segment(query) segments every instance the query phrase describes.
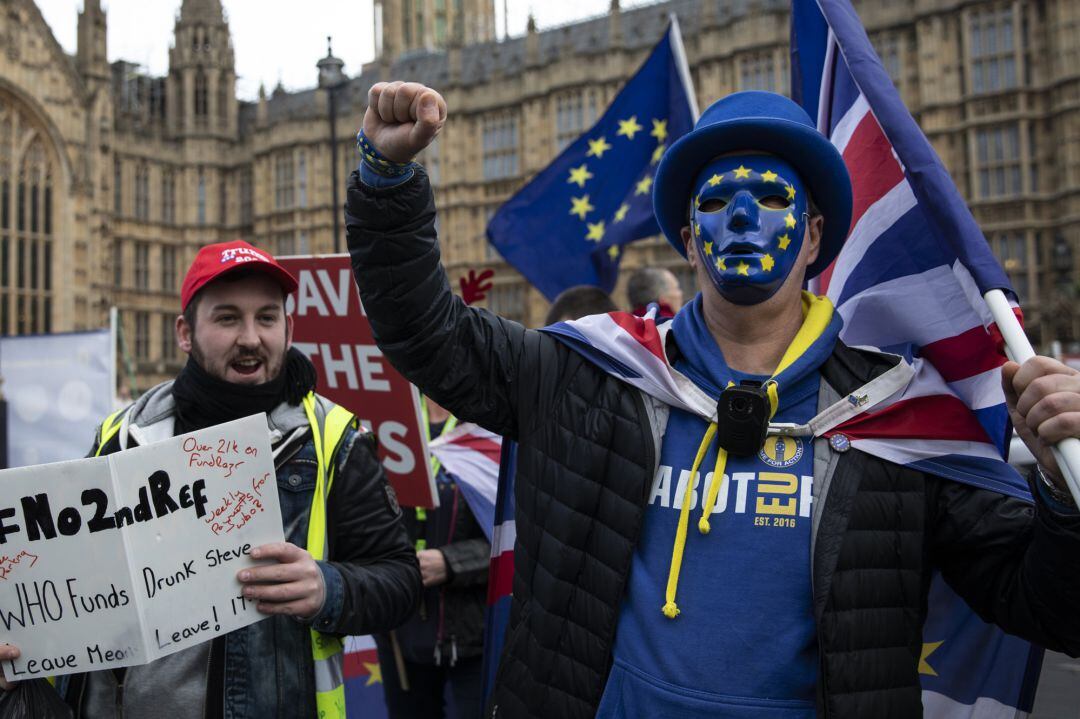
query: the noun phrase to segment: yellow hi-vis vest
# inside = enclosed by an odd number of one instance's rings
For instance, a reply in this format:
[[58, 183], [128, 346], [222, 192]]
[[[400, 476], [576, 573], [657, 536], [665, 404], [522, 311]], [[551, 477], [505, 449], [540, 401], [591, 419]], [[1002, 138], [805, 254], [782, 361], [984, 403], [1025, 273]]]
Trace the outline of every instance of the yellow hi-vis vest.
[[[317, 459], [317, 476], [309, 518], [306, 549], [316, 561], [325, 561], [327, 557], [327, 501], [334, 477], [336, 465], [335, 459], [345, 434], [350, 427], [356, 427], [355, 415], [334, 403], [327, 410], [312, 391], [303, 400], [303, 406], [310, 426]], [[311, 630], [317, 715], [318, 719], [346, 719], [343, 669], [344, 645], [339, 637]], [[103, 448], [120, 430], [126, 409], [114, 413], [106, 418], [100, 427], [97, 457]]]

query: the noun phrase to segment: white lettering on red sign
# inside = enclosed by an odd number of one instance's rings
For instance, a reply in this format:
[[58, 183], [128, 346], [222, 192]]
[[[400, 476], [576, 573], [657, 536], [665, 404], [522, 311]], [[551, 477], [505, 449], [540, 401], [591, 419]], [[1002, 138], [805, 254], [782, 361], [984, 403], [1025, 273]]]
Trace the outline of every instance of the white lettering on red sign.
[[326, 317], [331, 316], [344, 317], [348, 315], [349, 300], [353, 287], [352, 275], [348, 269], [339, 269], [337, 278], [332, 278], [329, 270], [319, 269], [313, 272], [309, 270], [301, 270], [298, 274], [298, 283], [297, 298], [294, 302], [290, 295], [287, 305], [287, 312], [301, 317], [311, 313]]

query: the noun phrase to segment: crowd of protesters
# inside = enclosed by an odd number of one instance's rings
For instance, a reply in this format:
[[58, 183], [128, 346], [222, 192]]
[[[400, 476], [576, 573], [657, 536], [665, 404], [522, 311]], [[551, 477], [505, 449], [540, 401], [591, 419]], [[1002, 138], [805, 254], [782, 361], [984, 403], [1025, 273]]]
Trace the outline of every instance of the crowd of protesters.
[[[448, 121], [441, 95], [416, 83], [379, 83], [372, 88], [360, 142], [364, 158], [347, 183], [346, 224], [355, 277], [375, 336], [391, 362], [425, 394], [424, 427], [433, 439], [473, 421], [518, 443], [516, 569], [510, 622], [491, 698], [483, 706], [481, 672], [489, 543], [452, 477], [432, 458], [440, 508], [401, 508], [375, 456], [374, 440], [350, 412], [317, 394], [315, 368], [292, 344], [293, 321], [284, 302], [298, 284], [273, 256], [242, 241], [204, 246], [185, 275], [175, 332], [188, 363], [175, 379], [155, 387], [101, 423], [91, 455], [103, 455], [261, 412], [273, 437], [286, 542], [253, 548], [252, 557], [273, 562], [237, 574], [243, 592], [268, 619], [143, 666], [60, 677], [55, 687], [77, 716], [85, 719], [343, 717], [342, 635], [375, 634], [387, 704], [392, 717], [737, 717], [912, 717], [921, 714], [918, 669], [929, 576], [937, 569], [984, 618], [1044, 646], [1080, 655], [1080, 518], [1049, 448], [1058, 439], [1080, 435], [1080, 373], [1044, 357], [1002, 370], [1013, 423], [1040, 463], [1031, 478], [1034, 505], [795, 433], [748, 449], [723, 431], [731, 388], [760, 410], [754, 421], [800, 427], [844, 397], [863, 397], [874, 380], [898, 370], [898, 358], [844, 346], [832, 304], [801, 289], [835, 257], [847, 233], [852, 199], [843, 160], [800, 108], [779, 95], [737, 92], [708, 108], [692, 132], [669, 148], [657, 170], [655, 205], [661, 230], [692, 271], [698, 291], [688, 304], [672, 271], [645, 267], [627, 281], [628, 307], [646, 328], [663, 319], [665, 370], [686, 381], [665, 395], [628, 383], [626, 369], [601, 363], [579, 343], [582, 336], [602, 351], [606, 340], [583, 324], [569, 334], [559, 324], [617, 310], [610, 296], [595, 287], [572, 287], [554, 300], [541, 332], [468, 307], [452, 295], [440, 261], [434, 201], [426, 173], [413, 161]], [[710, 518], [722, 480], [739, 472], [756, 479], [755, 504]], [[329, 551], [315, 558], [304, 549], [311, 522], [324, 521]], [[320, 472], [336, 476], [326, 499], [314, 493]], [[18, 647], [1, 646], [0, 661], [18, 657]], [[698, 533], [686, 529], [696, 508]]]

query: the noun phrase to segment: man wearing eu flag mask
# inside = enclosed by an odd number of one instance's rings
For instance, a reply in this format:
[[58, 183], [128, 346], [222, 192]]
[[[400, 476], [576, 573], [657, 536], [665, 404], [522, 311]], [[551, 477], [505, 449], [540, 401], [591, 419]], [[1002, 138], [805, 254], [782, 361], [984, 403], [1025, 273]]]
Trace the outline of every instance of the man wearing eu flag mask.
[[705, 165], [694, 182], [697, 192], [692, 202], [691, 222], [698, 259], [718, 291], [726, 300], [739, 305], [753, 305], [767, 300], [775, 294], [789, 277], [801, 250], [808, 220], [806, 189], [794, 168], [776, 156], [739, 153], [718, 159]]
[[424, 171], [411, 160], [438, 134], [447, 116], [439, 94], [412, 82], [374, 85], [359, 140], [364, 159], [349, 181], [346, 217], [354, 272], [375, 335], [387, 358], [421, 390], [457, 415], [517, 441], [515, 573], [511, 617], [487, 716], [494, 717], [808, 719], [812, 717], [918, 717], [922, 713], [919, 672], [928, 586], [936, 568], [983, 618], [1045, 646], [1080, 655], [1080, 518], [1047, 445], [1080, 434], [1080, 374], [1044, 357], [1003, 369], [1012, 422], [1041, 462], [1031, 481], [1035, 506], [967, 483], [943, 479], [855, 448], [839, 428], [869, 411], [880, 412], [910, 383], [911, 368], [898, 357], [849, 348], [837, 339], [842, 321], [827, 299], [802, 291], [804, 281], [821, 273], [841, 250], [850, 222], [853, 192], [843, 160], [798, 105], [774, 93], [737, 93], [719, 100], [663, 156], [654, 179], [654, 210], [663, 233], [695, 270], [700, 293], [668, 323], [614, 312], [534, 331], [464, 304], [452, 295], [439, 259], [433, 198]]

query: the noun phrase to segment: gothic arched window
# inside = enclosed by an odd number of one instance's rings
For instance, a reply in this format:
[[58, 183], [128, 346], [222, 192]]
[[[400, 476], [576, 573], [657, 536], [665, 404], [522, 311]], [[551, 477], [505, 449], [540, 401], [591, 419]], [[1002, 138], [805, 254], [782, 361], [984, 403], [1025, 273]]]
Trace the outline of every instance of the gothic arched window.
[[194, 90], [194, 112], [197, 120], [204, 122], [208, 112], [208, 92], [207, 77], [205, 71], [200, 68], [195, 75]]
[[52, 328], [52, 316], [54, 207], [56, 172], [51, 148], [43, 131], [14, 101], [0, 95], [0, 334], [49, 332]]
[[229, 74], [223, 71], [219, 76], [217, 92], [218, 90], [217, 109], [219, 125], [223, 129], [227, 128], [230, 106], [232, 101], [231, 92], [232, 87], [229, 81]]

